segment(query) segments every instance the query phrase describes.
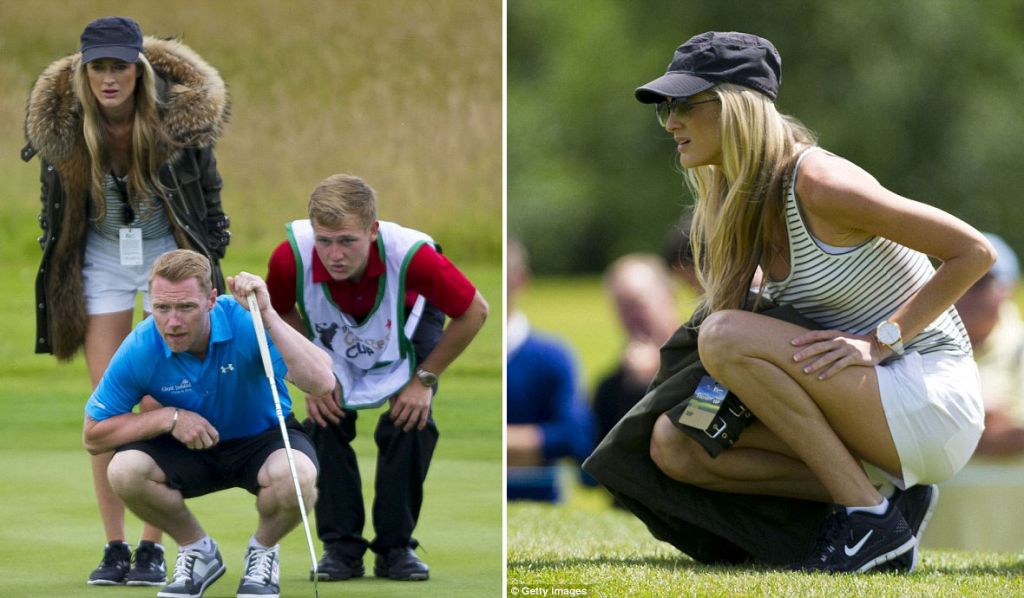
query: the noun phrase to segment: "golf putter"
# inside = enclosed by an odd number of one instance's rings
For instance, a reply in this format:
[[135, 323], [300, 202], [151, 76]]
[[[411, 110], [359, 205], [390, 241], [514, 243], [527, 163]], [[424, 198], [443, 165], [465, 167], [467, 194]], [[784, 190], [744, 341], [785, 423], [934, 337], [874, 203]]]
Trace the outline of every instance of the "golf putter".
[[277, 418], [284, 443], [290, 471], [294, 485], [311, 559], [312, 565], [315, 598], [319, 598], [318, 585], [317, 560], [307, 515], [299, 482], [292, 455], [292, 451], [276, 384], [262, 317], [255, 294], [248, 293], [248, 302], [264, 368], [272, 393]]

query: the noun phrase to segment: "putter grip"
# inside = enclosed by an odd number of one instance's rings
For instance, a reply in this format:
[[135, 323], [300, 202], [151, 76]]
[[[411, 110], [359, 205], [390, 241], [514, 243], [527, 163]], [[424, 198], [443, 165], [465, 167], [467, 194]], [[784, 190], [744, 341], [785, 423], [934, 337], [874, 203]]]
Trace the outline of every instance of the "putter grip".
[[256, 298], [254, 293], [248, 294], [248, 302], [252, 316], [258, 344], [265, 371], [268, 378], [273, 379], [273, 366], [270, 360], [269, 347], [266, 338], [265, 328]]

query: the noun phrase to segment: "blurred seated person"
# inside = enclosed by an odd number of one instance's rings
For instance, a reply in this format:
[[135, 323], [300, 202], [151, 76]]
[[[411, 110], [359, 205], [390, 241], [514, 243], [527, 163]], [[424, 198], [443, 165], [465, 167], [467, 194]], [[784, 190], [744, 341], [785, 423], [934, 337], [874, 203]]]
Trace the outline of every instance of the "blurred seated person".
[[593, 416], [580, 394], [574, 357], [564, 342], [532, 332], [526, 317], [518, 308], [516, 298], [528, 282], [530, 274], [526, 250], [518, 240], [510, 238], [507, 245], [508, 310], [507, 333], [507, 499], [512, 500], [528, 500], [558, 502], [561, 498], [558, 480], [557, 460], [567, 457], [581, 463], [593, 448], [594, 427]]
[[692, 213], [686, 211], [669, 231], [662, 242], [661, 256], [667, 266], [678, 278], [694, 295], [699, 296], [703, 294], [703, 289], [697, 277], [692, 250], [690, 243], [690, 230], [692, 222]]
[[645, 394], [658, 369], [660, 361], [660, 348], [681, 324], [676, 301], [674, 284], [664, 263], [658, 256], [645, 254], [629, 254], [614, 261], [605, 272], [605, 286], [614, 303], [620, 323], [627, 335], [627, 342], [616, 369], [600, 381], [594, 396], [593, 407], [598, 423], [598, 441], [604, 438], [617, 423]]
[[993, 234], [985, 234], [997, 251], [997, 259], [988, 273], [971, 287], [955, 304], [973, 346], [974, 356], [979, 368], [985, 405], [985, 429], [974, 454], [988, 456], [1024, 455], [1024, 323], [1014, 299], [1014, 294], [1019, 278], [1019, 263], [1016, 255], [1004, 240]]

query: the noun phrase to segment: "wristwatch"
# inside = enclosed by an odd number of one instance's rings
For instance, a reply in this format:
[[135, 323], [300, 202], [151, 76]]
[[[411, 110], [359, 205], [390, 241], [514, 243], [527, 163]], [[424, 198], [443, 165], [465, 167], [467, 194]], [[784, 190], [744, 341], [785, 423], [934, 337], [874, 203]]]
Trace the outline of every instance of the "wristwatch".
[[432, 387], [436, 385], [438, 381], [438, 375], [421, 368], [416, 370], [415, 375], [425, 387]]
[[876, 328], [875, 335], [879, 342], [892, 350], [895, 355], [900, 356], [904, 355], [904, 348], [900, 326], [894, 322], [887, 320], [880, 323]]

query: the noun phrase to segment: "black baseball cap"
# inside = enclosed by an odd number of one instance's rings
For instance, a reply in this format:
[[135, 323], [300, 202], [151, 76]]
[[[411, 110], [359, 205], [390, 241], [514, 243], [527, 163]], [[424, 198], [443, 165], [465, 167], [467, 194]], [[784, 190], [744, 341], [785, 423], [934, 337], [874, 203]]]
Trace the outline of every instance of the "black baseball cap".
[[143, 45], [143, 38], [140, 26], [132, 19], [125, 17], [103, 17], [93, 21], [87, 25], [80, 37], [82, 58], [83, 64], [102, 58], [112, 58], [130, 63], [138, 62]]
[[643, 103], [657, 103], [666, 98], [690, 97], [723, 82], [732, 83], [757, 90], [775, 101], [781, 79], [781, 59], [775, 47], [767, 40], [755, 35], [736, 32], [707, 32], [693, 37], [678, 47], [664, 75], [635, 90], [635, 98]]

